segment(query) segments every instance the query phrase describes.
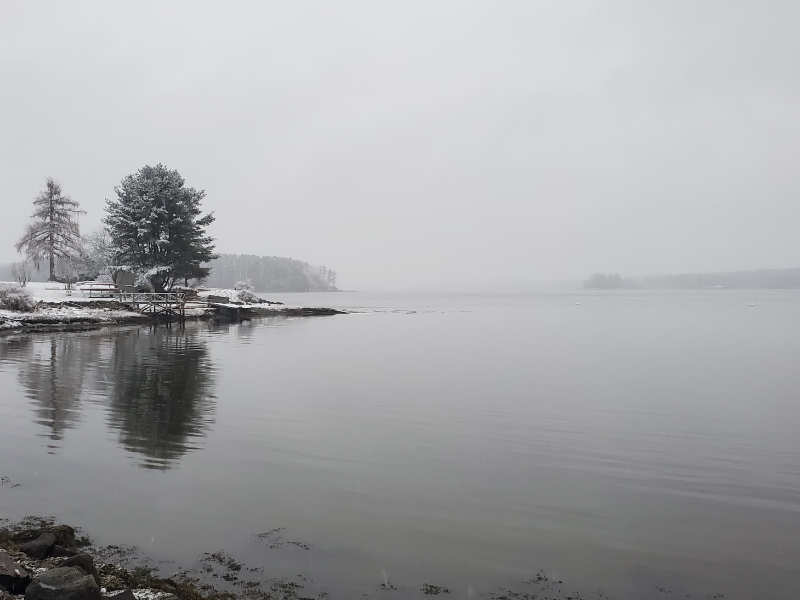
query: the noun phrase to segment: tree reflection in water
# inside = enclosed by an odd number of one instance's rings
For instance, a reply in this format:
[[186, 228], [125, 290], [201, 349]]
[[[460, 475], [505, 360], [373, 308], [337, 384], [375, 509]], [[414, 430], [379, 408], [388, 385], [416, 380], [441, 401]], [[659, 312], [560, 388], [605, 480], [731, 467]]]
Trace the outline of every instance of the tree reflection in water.
[[190, 450], [198, 448], [215, 417], [214, 369], [210, 359], [207, 345], [198, 328], [160, 327], [91, 332], [86, 334], [56, 333], [45, 335], [24, 335], [5, 338], [0, 346], [0, 362], [16, 364], [18, 381], [32, 404], [35, 422], [44, 427], [48, 451], [52, 453], [59, 448], [67, 430], [75, 428], [81, 420], [82, 402], [88, 399], [105, 409], [107, 426], [118, 435], [119, 445], [142, 458], [140, 466], [153, 469], [168, 469]]
[[35, 422], [47, 428], [46, 437], [50, 438], [49, 451], [54, 451], [64, 436], [65, 431], [76, 426], [80, 419], [81, 397], [85, 387], [86, 365], [98, 356], [98, 340], [87, 336], [54, 334], [43, 337], [20, 336], [7, 352], [13, 351], [16, 360], [20, 360], [19, 381], [34, 404]]
[[108, 425], [119, 432], [119, 442], [128, 451], [142, 455], [141, 467], [153, 469], [168, 469], [187, 452], [198, 447], [214, 419], [215, 399], [213, 394], [214, 374], [206, 342], [197, 335], [197, 331], [178, 327], [156, 327], [117, 333], [111, 338], [112, 350], [108, 366], [111, 385], [108, 391]]

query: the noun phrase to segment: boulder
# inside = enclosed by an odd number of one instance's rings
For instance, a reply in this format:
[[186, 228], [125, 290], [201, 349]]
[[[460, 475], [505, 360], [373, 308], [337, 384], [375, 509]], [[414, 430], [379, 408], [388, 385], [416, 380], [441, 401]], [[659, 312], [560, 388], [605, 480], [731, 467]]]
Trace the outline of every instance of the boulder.
[[53, 546], [51, 552], [51, 556], [56, 557], [68, 557], [73, 556], [79, 553], [77, 549], [73, 547], [65, 547], [58, 544]]
[[23, 594], [31, 579], [29, 572], [16, 561], [4, 550], [0, 550], [0, 589], [4, 589], [13, 594]]
[[47, 571], [35, 577], [25, 592], [25, 600], [101, 600], [100, 588], [93, 577], [84, 573], [82, 569], [75, 567], [58, 567]]
[[56, 544], [67, 548], [76, 546], [75, 535], [75, 530], [71, 527], [67, 525], [59, 525], [48, 528], [47, 532], [55, 536]]
[[35, 539], [28, 542], [24, 543], [19, 546], [20, 550], [33, 558], [42, 559], [46, 558], [49, 554], [56, 542], [56, 536], [52, 533], [48, 532], [44, 532]]
[[64, 567], [68, 567], [72, 566], [77, 567], [84, 571], [87, 574], [93, 576], [95, 580], [99, 582], [99, 577], [94, 564], [94, 560], [92, 556], [86, 553], [78, 553], [60, 562], [59, 566]]

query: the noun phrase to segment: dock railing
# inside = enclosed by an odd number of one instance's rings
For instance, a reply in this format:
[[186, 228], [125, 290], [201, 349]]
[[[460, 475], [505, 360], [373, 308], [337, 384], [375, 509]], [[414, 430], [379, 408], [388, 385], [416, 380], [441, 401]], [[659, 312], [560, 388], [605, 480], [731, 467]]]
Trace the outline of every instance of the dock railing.
[[120, 292], [113, 296], [122, 304], [131, 305], [141, 312], [155, 315], [176, 316], [182, 319], [185, 318], [185, 313], [186, 295], [182, 292]]

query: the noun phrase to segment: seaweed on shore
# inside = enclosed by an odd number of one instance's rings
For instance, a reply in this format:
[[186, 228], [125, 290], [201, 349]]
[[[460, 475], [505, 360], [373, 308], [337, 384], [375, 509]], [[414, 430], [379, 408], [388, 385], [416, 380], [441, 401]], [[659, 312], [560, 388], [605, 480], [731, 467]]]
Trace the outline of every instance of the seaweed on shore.
[[287, 545], [294, 546], [303, 550], [310, 550], [311, 546], [304, 542], [285, 538], [282, 532], [285, 532], [285, 528], [279, 527], [258, 534], [255, 536], [259, 539], [267, 542], [270, 549], [279, 549]]

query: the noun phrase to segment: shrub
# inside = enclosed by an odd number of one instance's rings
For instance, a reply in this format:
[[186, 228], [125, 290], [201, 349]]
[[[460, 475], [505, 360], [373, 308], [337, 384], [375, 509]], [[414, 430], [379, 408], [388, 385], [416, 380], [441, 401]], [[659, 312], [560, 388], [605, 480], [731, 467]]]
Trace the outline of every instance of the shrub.
[[32, 271], [30, 262], [27, 259], [20, 262], [12, 264], [11, 269], [13, 275], [23, 289], [30, 280]]
[[0, 286], [0, 309], [9, 310], [19, 312], [31, 312], [35, 310], [36, 304], [28, 292], [17, 286]]
[[252, 281], [248, 279], [248, 280], [239, 281], [234, 284], [234, 290], [244, 290], [252, 292], [254, 288]]
[[238, 295], [238, 299], [242, 302], [250, 304], [258, 303], [262, 300], [251, 291], [247, 290], [240, 290], [237, 295]]

